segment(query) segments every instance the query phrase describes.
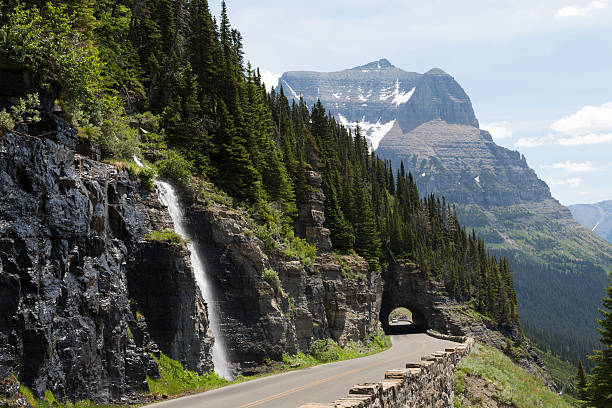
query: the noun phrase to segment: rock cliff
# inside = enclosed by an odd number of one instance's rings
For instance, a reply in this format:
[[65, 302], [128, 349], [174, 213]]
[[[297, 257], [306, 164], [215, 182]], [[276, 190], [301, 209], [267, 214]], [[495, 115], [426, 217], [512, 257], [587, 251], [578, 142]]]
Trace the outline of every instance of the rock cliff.
[[[367, 263], [359, 257], [336, 255], [323, 251], [308, 265], [281, 247], [267, 248], [254, 232], [255, 226], [245, 211], [232, 208], [221, 201], [213, 199], [214, 194], [205, 187], [195, 194], [186, 191], [182, 195], [192, 237], [205, 255], [207, 272], [218, 296], [219, 302], [212, 306], [220, 316], [221, 329], [230, 353], [230, 358], [241, 372], [249, 375], [266, 369], [263, 365], [265, 359], [281, 359], [284, 353], [294, 353], [299, 350], [306, 351], [315, 339], [332, 338], [342, 345], [352, 341], [362, 341], [370, 334], [374, 334], [381, 330], [378, 314], [382, 293], [382, 282], [380, 274], [370, 272]], [[263, 278], [264, 269], [272, 270], [280, 277], [280, 287], [275, 287]], [[329, 234], [323, 231], [320, 236], [325, 237]], [[321, 225], [313, 225], [318, 232]]]
[[[44, 95], [27, 72], [16, 75], [18, 86], [3, 88], [2, 106], [7, 106], [29, 92], [41, 92], [41, 122], [3, 133], [0, 139], [0, 357], [0, 394], [16, 393], [16, 380], [32, 389], [38, 397], [48, 389], [60, 400], [90, 399], [96, 402], [139, 402], [147, 389], [146, 376], [157, 376], [157, 367], [150, 355], [161, 352], [181, 362], [186, 368], [202, 372], [212, 370], [212, 335], [208, 326], [208, 312], [220, 314], [222, 333], [237, 371], [250, 375], [266, 369], [264, 361], [307, 349], [318, 338], [331, 338], [342, 344], [362, 340], [381, 329], [378, 318], [383, 284], [379, 274], [370, 273], [367, 263], [358, 257], [330, 254], [329, 231], [323, 227], [323, 199], [320, 174], [310, 170], [305, 176], [309, 192], [300, 198], [300, 232], [320, 249], [317, 256], [306, 263], [282, 246], [268, 249], [255, 233], [256, 227], [246, 212], [210, 198], [210, 191], [191, 189], [181, 191], [185, 217], [196, 246], [202, 251], [210, 279], [220, 295], [216, 304], [206, 305], [198, 288], [187, 249], [147, 239], [147, 233], [173, 227], [171, 218], [155, 192], [143, 188], [135, 176], [115, 166], [99, 162], [97, 150], [77, 137], [76, 131], [53, 112], [52, 96]], [[262, 277], [266, 269], [278, 274], [281, 284], [277, 287]]]
[[[155, 193], [142, 188], [137, 180], [127, 172], [76, 154], [79, 142], [75, 131], [43, 104], [42, 121], [35, 125], [21, 126], [0, 136], [0, 382], [8, 387], [3, 393], [12, 392], [15, 378], [38, 394], [50, 389], [59, 399], [128, 402], [138, 401], [147, 388], [146, 375], [157, 376], [157, 367], [149, 354], [161, 351], [191, 368], [207, 372], [212, 366], [209, 350], [212, 344], [204, 304], [197, 288], [186, 252], [168, 245], [147, 242], [144, 237], [146, 233], [171, 224], [168, 214], [158, 202]], [[2, 97], [18, 97], [23, 88], [6, 88], [11, 94]]]

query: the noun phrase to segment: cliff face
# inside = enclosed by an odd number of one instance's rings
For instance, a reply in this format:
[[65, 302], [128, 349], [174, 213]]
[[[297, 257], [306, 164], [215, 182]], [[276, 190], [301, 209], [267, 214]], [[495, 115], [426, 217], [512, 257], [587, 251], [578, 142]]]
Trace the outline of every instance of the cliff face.
[[[220, 316], [221, 330], [232, 360], [244, 374], [259, 372], [265, 359], [281, 359], [284, 353], [294, 353], [299, 350], [306, 351], [314, 340], [321, 338], [331, 338], [343, 345], [350, 341], [363, 341], [367, 335], [377, 333], [381, 328], [378, 318], [382, 293], [382, 281], [379, 274], [369, 272], [367, 263], [360, 258], [335, 255], [322, 251], [308, 267], [295, 256], [287, 253], [282, 247], [267, 249], [254, 232], [254, 226], [246, 213], [209, 198], [212, 192], [204, 190], [197, 194], [182, 194], [193, 239], [204, 255], [208, 275], [219, 300], [212, 308]], [[281, 284], [277, 289], [262, 277], [264, 269], [271, 269], [278, 274]], [[328, 236], [321, 221], [312, 223], [313, 239], [320, 240]]]
[[403, 161], [407, 171], [411, 171], [422, 195], [443, 194], [449, 202], [460, 204], [476, 204], [484, 206], [505, 206], [548, 199], [552, 198], [547, 184], [538, 178], [534, 171], [530, 168], [522, 155], [499, 146], [494, 143], [489, 133], [470, 125], [449, 123], [440, 119], [432, 119], [404, 132], [401, 124], [396, 124], [382, 140], [377, 151], [379, 155], [392, 161], [396, 167]]
[[139, 182], [125, 171], [75, 154], [79, 142], [75, 132], [61, 119], [45, 110], [42, 114], [43, 121], [35, 126], [24, 126], [0, 136], [0, 383], [13, 376], [38, 394], [50, 389], [57, 397], [74, 400], [91, 399], [97, 402], [118, 401], [137, 401], [146, 387], [146, 375], [157, 376], [157, 367], [148, 354], [159, 350], [193, 368], [203, 371], [211, 368], [210, 353], [212, 339], [207, 329], [206, 306], [200, 296], [189, 263], [188, 253], [167, 245], [145, 242], [142, 237], [150, 231], [172, 223], [153, 192], [142, 189]]

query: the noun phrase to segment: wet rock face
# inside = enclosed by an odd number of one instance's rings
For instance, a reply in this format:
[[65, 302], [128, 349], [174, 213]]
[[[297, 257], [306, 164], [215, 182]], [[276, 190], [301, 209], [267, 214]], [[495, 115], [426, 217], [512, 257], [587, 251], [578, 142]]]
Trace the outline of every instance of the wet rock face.
[[[75, 154], [76, 133], [60, 119], [48, 113], [43, 113], [43, 121], [35, 126], [18, 128], [18, 132], [3, 134], [0, 138], [0, 383], [12, 374], [38, 394], [50, 389], [58, 398], [91, 399], [97, 402], [120, 401], [137, 401], [146, 387], [146, 375], [156, 375], [156, 367], [148, 353], [157, 351], [156, 341], [165, 353], [197, 368], [207, 369], [211, 366], [209, 358], [203, 358], [210, 346], [205, 310], [184, 252], [158, 246], [154, 252], [171, 264], [166, 271], [145, 262], [153, 255], [150, 245], [142, 240], [143, 235], [164, 219], [150, 211], [148, 201], [156, 199], [155, 194], [142, 190], [134, 178], [109, 166]], [[154, 306], [136, 303], [130, 287], [136, 285], [153, 293], [162, 289], [168, 303], [174, 302], [168, 318], [177, 323], [164, 333], [147, 328], [147, 315], [154, 315]], [[192, 355], [176, 354], [187, 342], [192, 346]], [[150, 278], [145, 282], [131, 279], [130, 275], [143, 276], [145, 267]], [[136, 318], [136, 309], [144, 315]]]

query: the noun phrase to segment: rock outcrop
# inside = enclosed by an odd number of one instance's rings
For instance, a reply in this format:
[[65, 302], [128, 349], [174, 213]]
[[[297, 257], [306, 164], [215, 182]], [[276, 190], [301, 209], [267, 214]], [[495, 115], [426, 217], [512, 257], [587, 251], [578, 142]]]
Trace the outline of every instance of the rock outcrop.
[[296, 222], [296, 230], [299, 236], [305, 237], [308, 243], [316, 245], [318, 250], [326, 252], [330, 251], [332, 248], [329, 229], [324, 227], [325, 218], [324, 211], [324, 203], [325, 199], [323, 191], [321, 187], [322, 181], [321, 174], [312, 170], [304, 171], [304, 177], [306, 182], [306, 186], [297, 197], [298, 208], [300, 209], [298, 218]]
[[[206, 307], [199, 294], [186, 252], [165, 244], [155, 244], [144, 240], [145, 234], [171, 223], [168, 215], [158, 202], [155, 193], [142, 188], [138, 180], [127, 172], [76, 154], [78, 139], [74, 130], [43, 106], [42, 121], [35, 125], [21, 126], [0, 136], [0, 384], [9, 378], [16, 378], [39, 395], [49, 389], [59, 399], [128, 402], [138, 402], [147, 388], [146, 375], [157, 376], [157, 367], [149, 354], [161, 351], [191, 368], [206, 371], [212, 367], [209, 350], [213, 341], [207, 329]], [[20, 96], [20, 89], [12, 89], [14, 96]]]
[[[265, 359], [281, 359], [283, 354], [307, 351], [314, 340], [321, 338], [332, 338], [342, 345], [364, 340], [368, 334], [374, 334], [382, 329], [378, 319], [382, 290], [381, 274], [370, 272], [367, 263], [359, 257], [336, 255], [323, 251], [308, 265], [281, 247], [267, 249], [254, 232], [254, 225], [244, 211], [233, 209], [219, 201], [207, 198], [212, 193], [194, 194], [185, 191], [182, 196], [192, 238], [205, 256], [207, 274], [218, 295], [218, 303], [210, 306], [220, 315], [221, 329], [232, 360], [244, 374], [252, 374], [261, 370]], [[274, 287], [262, 277], [265, 269], [273, 270], [280, 278], [281, 287]], [[318, 175], [313, 173], [310, 177], [316, 180]]]

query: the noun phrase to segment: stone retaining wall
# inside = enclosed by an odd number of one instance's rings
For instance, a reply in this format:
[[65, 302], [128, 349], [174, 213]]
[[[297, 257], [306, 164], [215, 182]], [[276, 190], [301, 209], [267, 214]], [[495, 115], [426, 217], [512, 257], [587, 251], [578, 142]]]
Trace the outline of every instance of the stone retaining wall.
[[375, 383], [366, 383], [353, 386], [349, 391], [349, 395], [331, 403], [311, 403], [303, 405], [299, 408], [431, 408], [453, 407], [454, 393], [453, 384], [455, 366], [470, 353], [474, 343], [474, 338], [465, 338], [464, 344], [433, 353], [422, 357], [420, 362], [408, 362], [405, 369], [388, 370], [383, 381]]

